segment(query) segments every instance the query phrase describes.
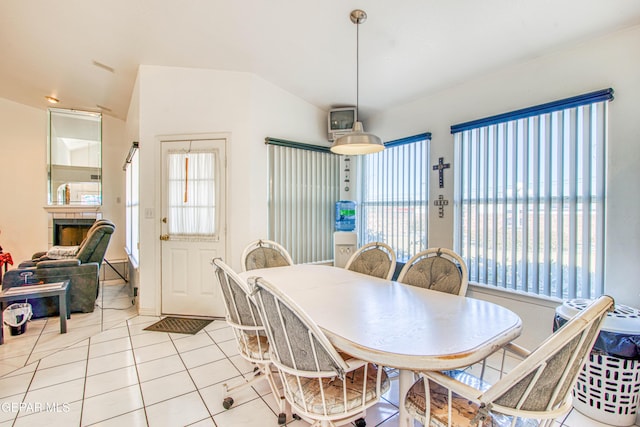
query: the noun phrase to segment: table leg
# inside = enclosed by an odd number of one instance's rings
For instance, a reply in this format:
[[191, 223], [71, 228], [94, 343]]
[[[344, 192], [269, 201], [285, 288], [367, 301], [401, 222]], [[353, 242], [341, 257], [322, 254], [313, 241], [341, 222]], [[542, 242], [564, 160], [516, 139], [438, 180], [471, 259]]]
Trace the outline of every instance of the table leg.
[[409, 417], [406, 410], [405, 403], [405, 399], [406, 395], [410, 388], [413, 384], [414, 380], [414, 375], [413, 371], [403, 369], [399, 369], [399, 418], [398, 423], [399, 427], [409, 427], [414, 424], [409, 422]]
[[68, 314], [67, 309], [67, 305], [66, 290], [61, 294], [59, 294], [59, 306], [60, 328], [60, 333], [67, 333], [67, 318]]

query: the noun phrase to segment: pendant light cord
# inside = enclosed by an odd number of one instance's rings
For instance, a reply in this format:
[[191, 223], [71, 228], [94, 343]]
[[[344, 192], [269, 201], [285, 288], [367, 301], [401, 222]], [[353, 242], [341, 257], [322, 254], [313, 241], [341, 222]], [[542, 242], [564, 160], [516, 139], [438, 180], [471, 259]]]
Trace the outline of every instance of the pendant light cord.
[[[357, 31], [356, 40], [356, 114], [359, 115], [359, 28], [360, 24], [358, 21], [356, 24]], [[357, 120], [358, 122], [360, 119], [358, 115]]]

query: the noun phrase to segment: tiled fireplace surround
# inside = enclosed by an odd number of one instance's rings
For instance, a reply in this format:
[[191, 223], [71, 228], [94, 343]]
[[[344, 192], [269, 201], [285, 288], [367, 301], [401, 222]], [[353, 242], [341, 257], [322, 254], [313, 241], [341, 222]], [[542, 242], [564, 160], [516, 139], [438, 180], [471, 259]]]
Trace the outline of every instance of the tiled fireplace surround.
[[44, 208], [48, 214], [48, 248], [52, 247], [54, 244], [55, 221], [63, 219], [67, 222], [69, 221], [80, 220], [79, 223], [86, 223], [86, 220], [95, 220], [102, 219], [102, 214], [99, 206], [93, 207], [61, 206], [48, 206]]

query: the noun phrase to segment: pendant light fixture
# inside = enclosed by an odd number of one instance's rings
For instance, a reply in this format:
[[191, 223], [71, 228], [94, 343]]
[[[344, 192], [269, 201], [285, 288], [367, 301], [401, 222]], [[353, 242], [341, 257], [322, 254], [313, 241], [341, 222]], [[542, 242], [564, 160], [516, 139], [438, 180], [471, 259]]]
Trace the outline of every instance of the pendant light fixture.
[[[382, 141], [378, 136], [364, 132], [362, 124], [358, 119], [354, 124], [352, 131], [336, 139], [330, 150], [336, 154], [353, 155], [368, 154], [378, 152], [384, 150], [384, 145]], [[356, 26], [357, 30], [356, 51], [356, 113], [358, 112], [359, 100], [359, 25], [365, 22], [367, 17], [366, 13], [362, 10], [356, 9], [351, 12], [350, 19]]]

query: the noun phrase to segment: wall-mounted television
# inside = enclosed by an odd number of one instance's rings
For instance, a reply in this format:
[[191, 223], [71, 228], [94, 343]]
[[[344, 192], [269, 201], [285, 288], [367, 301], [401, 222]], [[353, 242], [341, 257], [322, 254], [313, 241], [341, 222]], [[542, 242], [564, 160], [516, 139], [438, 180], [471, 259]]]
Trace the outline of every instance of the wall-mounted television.
[[331, 109], [328, 114], [328, 139], [331, 141], [340, 136], [351, 131], [357, 119], [357, 114], [356, 107], [341, 107]]

